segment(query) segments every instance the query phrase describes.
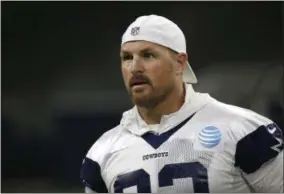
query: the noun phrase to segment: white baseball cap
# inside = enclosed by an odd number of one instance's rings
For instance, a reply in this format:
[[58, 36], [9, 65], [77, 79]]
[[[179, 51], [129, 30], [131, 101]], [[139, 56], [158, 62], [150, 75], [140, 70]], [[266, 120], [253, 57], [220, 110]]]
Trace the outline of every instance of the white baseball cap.
[[[125, 33], [123, 34], [122, 39], [121, 45], [127, 42], [134, 41], [142, 40], [147, 41], [161, 45], [169, 48], [179, 53], [186, 53], [186, 42], [184, 34], [181, 30], [175, 23], [164, 17], [155, 15], [149, 15], [145, 16], [141, 16], [136, 19], [127, 29]], [[185, 69], [183, 73], [183, 78], [184, 82], [194, 84], [192, 83], [197, 83], [197, 79], [189, 63], [188, 64], [188, 68]]]

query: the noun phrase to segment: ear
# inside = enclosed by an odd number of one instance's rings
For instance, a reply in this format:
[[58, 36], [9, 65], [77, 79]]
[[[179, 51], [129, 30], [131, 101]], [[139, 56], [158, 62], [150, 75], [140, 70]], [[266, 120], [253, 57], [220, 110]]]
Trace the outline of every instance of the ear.
[[176, 57], [177, 57], [176, 59], [178, 67], [177, 65], [177, 72], [178, 74], [182, 74], [185, 69], [187, 65], [188, 57], [186, 53], [178, 53]]

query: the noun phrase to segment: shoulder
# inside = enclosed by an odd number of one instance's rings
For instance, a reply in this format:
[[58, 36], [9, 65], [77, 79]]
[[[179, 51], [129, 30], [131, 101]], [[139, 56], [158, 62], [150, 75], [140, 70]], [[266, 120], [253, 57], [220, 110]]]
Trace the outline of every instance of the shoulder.
[[120, 124], [112, 129], [106, 132], [92, 145], [83, 161], [80, 172], [80, 177], [82, 181], [86, 188], [93, 190], [93, 191], [107, 193], [108, 191], [107, 186], [104, 181], [102, 174], [102, 169], [103, 169], [109, 154], [111, 151], [112, 145], [116, 142], [119, 137], [122, 130]]
[[121, 125], [117, 125], [117, 126], [107, 131], [99, 137], [99, 138], [91, 147], [86, 155], [86, 157], [101, 164], [107, 155], [110, 153], [113, 146], [118, 140], [123, 133], [123, 129]]
[[239, 168], [246, 173], [249, 174], [254, 172], [260, 168], [265, 164], [276, 158], [283, 150], [283, 131], [271, 120], [253, 111], [235, 106], [229, 105], [216, 101], [210, 105], [212, 109], [216, 111], [220, 118], [223, 118], [226, 125], [226, 130], [227, 138], [230, 142], [229, 143], [234, 150], [235, 154], [234, 155], [235, 166]]
[[130, 116], [133, 111], [132, 109], [129, 110], [124, 112], [121, 120], [119, 124], [111, 129], [102, 134], [94, 143], [90, 148], [86, 155], [86, 158], [90, 159], [94, 161], [95, 161], [101, 165], [103, 165], [111, 154], [117, 150], [122, 149], [126, 146], [128, 146], [129, 141], [128, 140], [129, 135], [131, 135], [128, 130], [127, 131], [124, 122], [124, 120]]
[[214, 115], [214, 119], [216, 119], [221, 123], [227, 125], [227, 130], [235, 135], [237, 135], [235, 139], [240, 139], [247, 135], [247, 134], [252, 132], [256, 130], [263, 125], [266, 126], [273, 123], [273, 121], [268, 118], [257, 113], [251, 110], [232, 105], [226, 104], [216, 100], [211, 103], [208, 104], [207, 109], [210, 115]]

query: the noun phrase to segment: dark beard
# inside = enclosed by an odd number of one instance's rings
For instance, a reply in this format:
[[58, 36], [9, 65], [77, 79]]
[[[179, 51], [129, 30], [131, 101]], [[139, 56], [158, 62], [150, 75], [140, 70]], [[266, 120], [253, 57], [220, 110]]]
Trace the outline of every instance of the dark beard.
[[153, 90], [154, 90], [152, 95], [147, 96], [143, 98], [139, 98], [139, 99], [134, 98], [132, 93], [130, 90], [129, 93], [130, 97], [133, 103], [134, 104], [140, 107], [147, 108], [147, 109], [151, 109], [155, 107], [166, 99], [171, 92], [172, 94], [173, 88], [174, 90], [173, 86], [169, 86], [165, 88], [164, 88], [159, 91], [158, 91], [153, 88]]

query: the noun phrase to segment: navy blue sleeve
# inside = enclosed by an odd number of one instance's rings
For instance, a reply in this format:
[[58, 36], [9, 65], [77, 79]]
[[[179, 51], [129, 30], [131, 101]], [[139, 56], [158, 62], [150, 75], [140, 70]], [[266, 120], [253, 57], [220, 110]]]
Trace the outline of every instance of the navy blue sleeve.
[[274, 123], [265, 126], [263, 125], [259, 127], [251, 133], [247, 135], [243, 138], [237, 143], [235, 158], [235, 166], [240, 168], [244, 172], [248, 174], [254, 173], [256, 171], [264, 164], [277, 156], [283, 149], [283, 131]]
[[100, 165], [96, 162], [86, 157], [83, 162], [82, 165], [80, 173], [80, 177], [85, 187], [87, 187], [91, 189], [96, 192], [101, 193], [108, 193], [108, 191], [104, 181], [101, 176], [101, 170]]

